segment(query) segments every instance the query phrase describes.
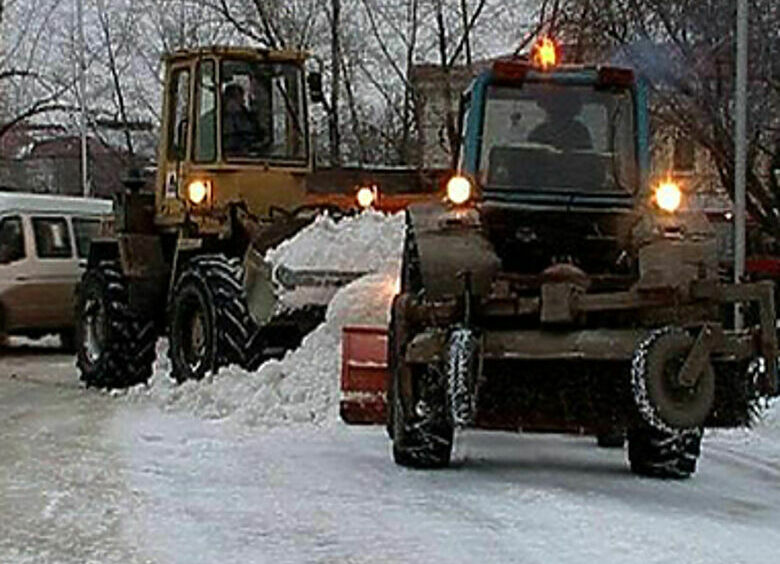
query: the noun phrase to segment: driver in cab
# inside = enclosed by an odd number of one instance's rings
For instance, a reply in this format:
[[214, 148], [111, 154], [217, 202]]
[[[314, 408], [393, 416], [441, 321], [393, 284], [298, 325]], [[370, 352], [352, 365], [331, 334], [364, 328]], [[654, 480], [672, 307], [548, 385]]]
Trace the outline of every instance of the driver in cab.
[[244, 104], [244, 90], [239, 84], [231, 83], [226, 86], [223, 93], [223, 121], [222, 125], [223, 141], [223, 149], [227, 156], [248, 156], [252, 147], [262, 140], [260, 128], [258, 127], [257, 118]]

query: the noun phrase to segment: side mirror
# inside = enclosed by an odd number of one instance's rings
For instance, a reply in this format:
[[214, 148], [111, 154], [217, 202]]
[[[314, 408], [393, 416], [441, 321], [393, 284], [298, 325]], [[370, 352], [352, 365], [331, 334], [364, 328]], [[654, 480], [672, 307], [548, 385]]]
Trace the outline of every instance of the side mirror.
[[326, 102], [323, 90], [322, 75], [320, 72], [310, 72], [307, 77], [307, 83], [310, 95], [311, 102], [318, 104]]

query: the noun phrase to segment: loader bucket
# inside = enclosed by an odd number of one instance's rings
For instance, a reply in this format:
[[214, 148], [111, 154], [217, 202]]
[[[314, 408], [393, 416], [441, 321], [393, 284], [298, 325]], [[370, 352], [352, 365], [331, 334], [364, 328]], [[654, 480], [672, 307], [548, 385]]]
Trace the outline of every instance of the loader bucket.
[[384, 424], [386, 420], [386, 383], [388, 370], [387, 351], [387, 328], [374, 326], [344, 326], [342, 336], [341, 396], [340, 405], [340, 415], [343, 421], [349, 424]]

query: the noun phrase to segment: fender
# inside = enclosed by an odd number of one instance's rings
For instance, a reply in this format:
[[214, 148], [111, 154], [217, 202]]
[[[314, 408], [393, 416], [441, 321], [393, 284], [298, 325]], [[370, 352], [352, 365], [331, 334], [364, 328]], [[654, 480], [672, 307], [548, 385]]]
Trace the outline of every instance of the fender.
[[166, 284], [171, 269], [164, 258], [160, 236], [126, 233], [114, 238], [94, 239], [90, 245], [88, 268], [95, 268], [104, 260], [118, 260], [123, 273], [127, 280], [129, 296], [129, 305], [131, 309], [141, 312], [164, 312], [168, 288]]
[[111, 238], [96, 238], [91, 241], [89, 248], [88, 265], [89, 268], [96, 267], [101, 261], [118, 259], [119, 255], [119, 249], [118, 240]]
[[428, 299], [435, 301], [461, 295], [465, 290], [465, 274], [470, 274], [472, 294], [478, 297], [488, 295], [494, 276], [500, 267], [501, 262], [482, 228], [478, 212], [473, 209], [451, 209], [437, 202], [410, 206], [407, 211], [407, 229], [415, 238], [424, 288]]

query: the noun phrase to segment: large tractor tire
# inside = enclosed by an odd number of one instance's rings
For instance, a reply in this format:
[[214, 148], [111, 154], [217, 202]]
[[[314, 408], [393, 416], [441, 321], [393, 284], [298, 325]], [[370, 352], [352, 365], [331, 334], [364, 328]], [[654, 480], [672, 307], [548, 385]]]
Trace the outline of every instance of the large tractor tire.
[[441, 384], [441, 375], [430, 367], [424, 367], [415, 379], [415, 387], [420, 388], [413, 399], [413, 405], [407, 406], [399, 391], [400, 382], [394, 378], [394, 391], [392, 395], [394, 403], [393, 428], [393, 456], [396, 464], [407, 467], [423, 469], [443, 468], [449, 466], [453, 444], [454, 430], [446, 412], [446, 398], [444, 388]]
[[695, 471], [698, 457], [701, 451], [702, 430], [699, 428], [668, 433], [643, 426], [628, 430], [628, 455], [631, 471], [636, 474], [650, 477], [670, 479], [682, 479], [690, 477]]
[[[391, 377], [390, 399], [393, 403], [391, 413], [390, 425], [392, 425], [393, 455], [395, 462], [400, 465], [415, 468], [441, 468], [449, 465], [453, 445], [454, 429], [448, 410], [446, 380], [440, 366], [433, 364], [423, 366], [417, 365], [409, 365], [402, 356], [396, 356], [391, 362], [394, 368]], [[398, 297], [397, 303], [403, 304], [405, 295]], [[411, 389], [404, 391], [405, 382]], [[395, 308], [400, 310], [398, 314], [403, 315], [402, 308]]]
[[414, 234], [408, 223], [403, 253], [401, 280], [401, 293], [393, 300], [391, 327], [388, 342], [389, 363], [391, 370], [388, 391], [388, 433], [393, 440], [393, 455], [395, 463], [407, 467], [424, 469], [445, 467], [449, 465], [453, 445], [454, 427], [448, 410], [449, 404], [443, 367], [435, 364], [425, 366], [408, 364], [405, 359], [406, 345], [414, 335], [405, 309], [412, 300], [419, 299], [422, 292], [422, 282]]
[[87, 386], [105, 389], [125, 388], [141, 383], [146, 383], [151, 375], [155, 354], [156, 333], [153, 320], [131, 312], [128, 305], [128, 295], [126, 281], [117, 261], [103, 261], [95, 267], [89, 268], [84, 274], [77, 293], [76, 326], [75, 343], [77, 351], [77, 362], [81, 379]]
[[232, 364], [245, 366], [247, 361], [247, 348], [256, 329], [249, 313], [242, 281], [242, 268], [239, 259], [230, 259], [220, 254], [211, 254], [192, 258], [183, 269], [176, 282], [169, 310], [169, 355], [171, 359], [173, 376], [179, 383], [191, 379], [199, 380], [209, 372], [215, 372], [221, 367]]
[[409, 223], [409, 217], [407, 213], [406, 218], [406, 232], [404, 240], [400, 278], [400, 293], [394, 297], [391, 307], [391, 315], [388, 333], [388, 361], [389, 371], [386, 383], [387, 397], [386, 401], [387, 411], [387, 417], [386, 430], [389, 438], [393, 440], [395, 432], [394, 414], [396, 405], [394, 380], [396, 371], [406, 369], [406, 365], [399, 364], [405, 353], [407, 340], [412, 329], [403, 311], [406, 302], [419, 294], [422, 289], [422, 276], [420, 270], [418, 253], [414, 234]]

